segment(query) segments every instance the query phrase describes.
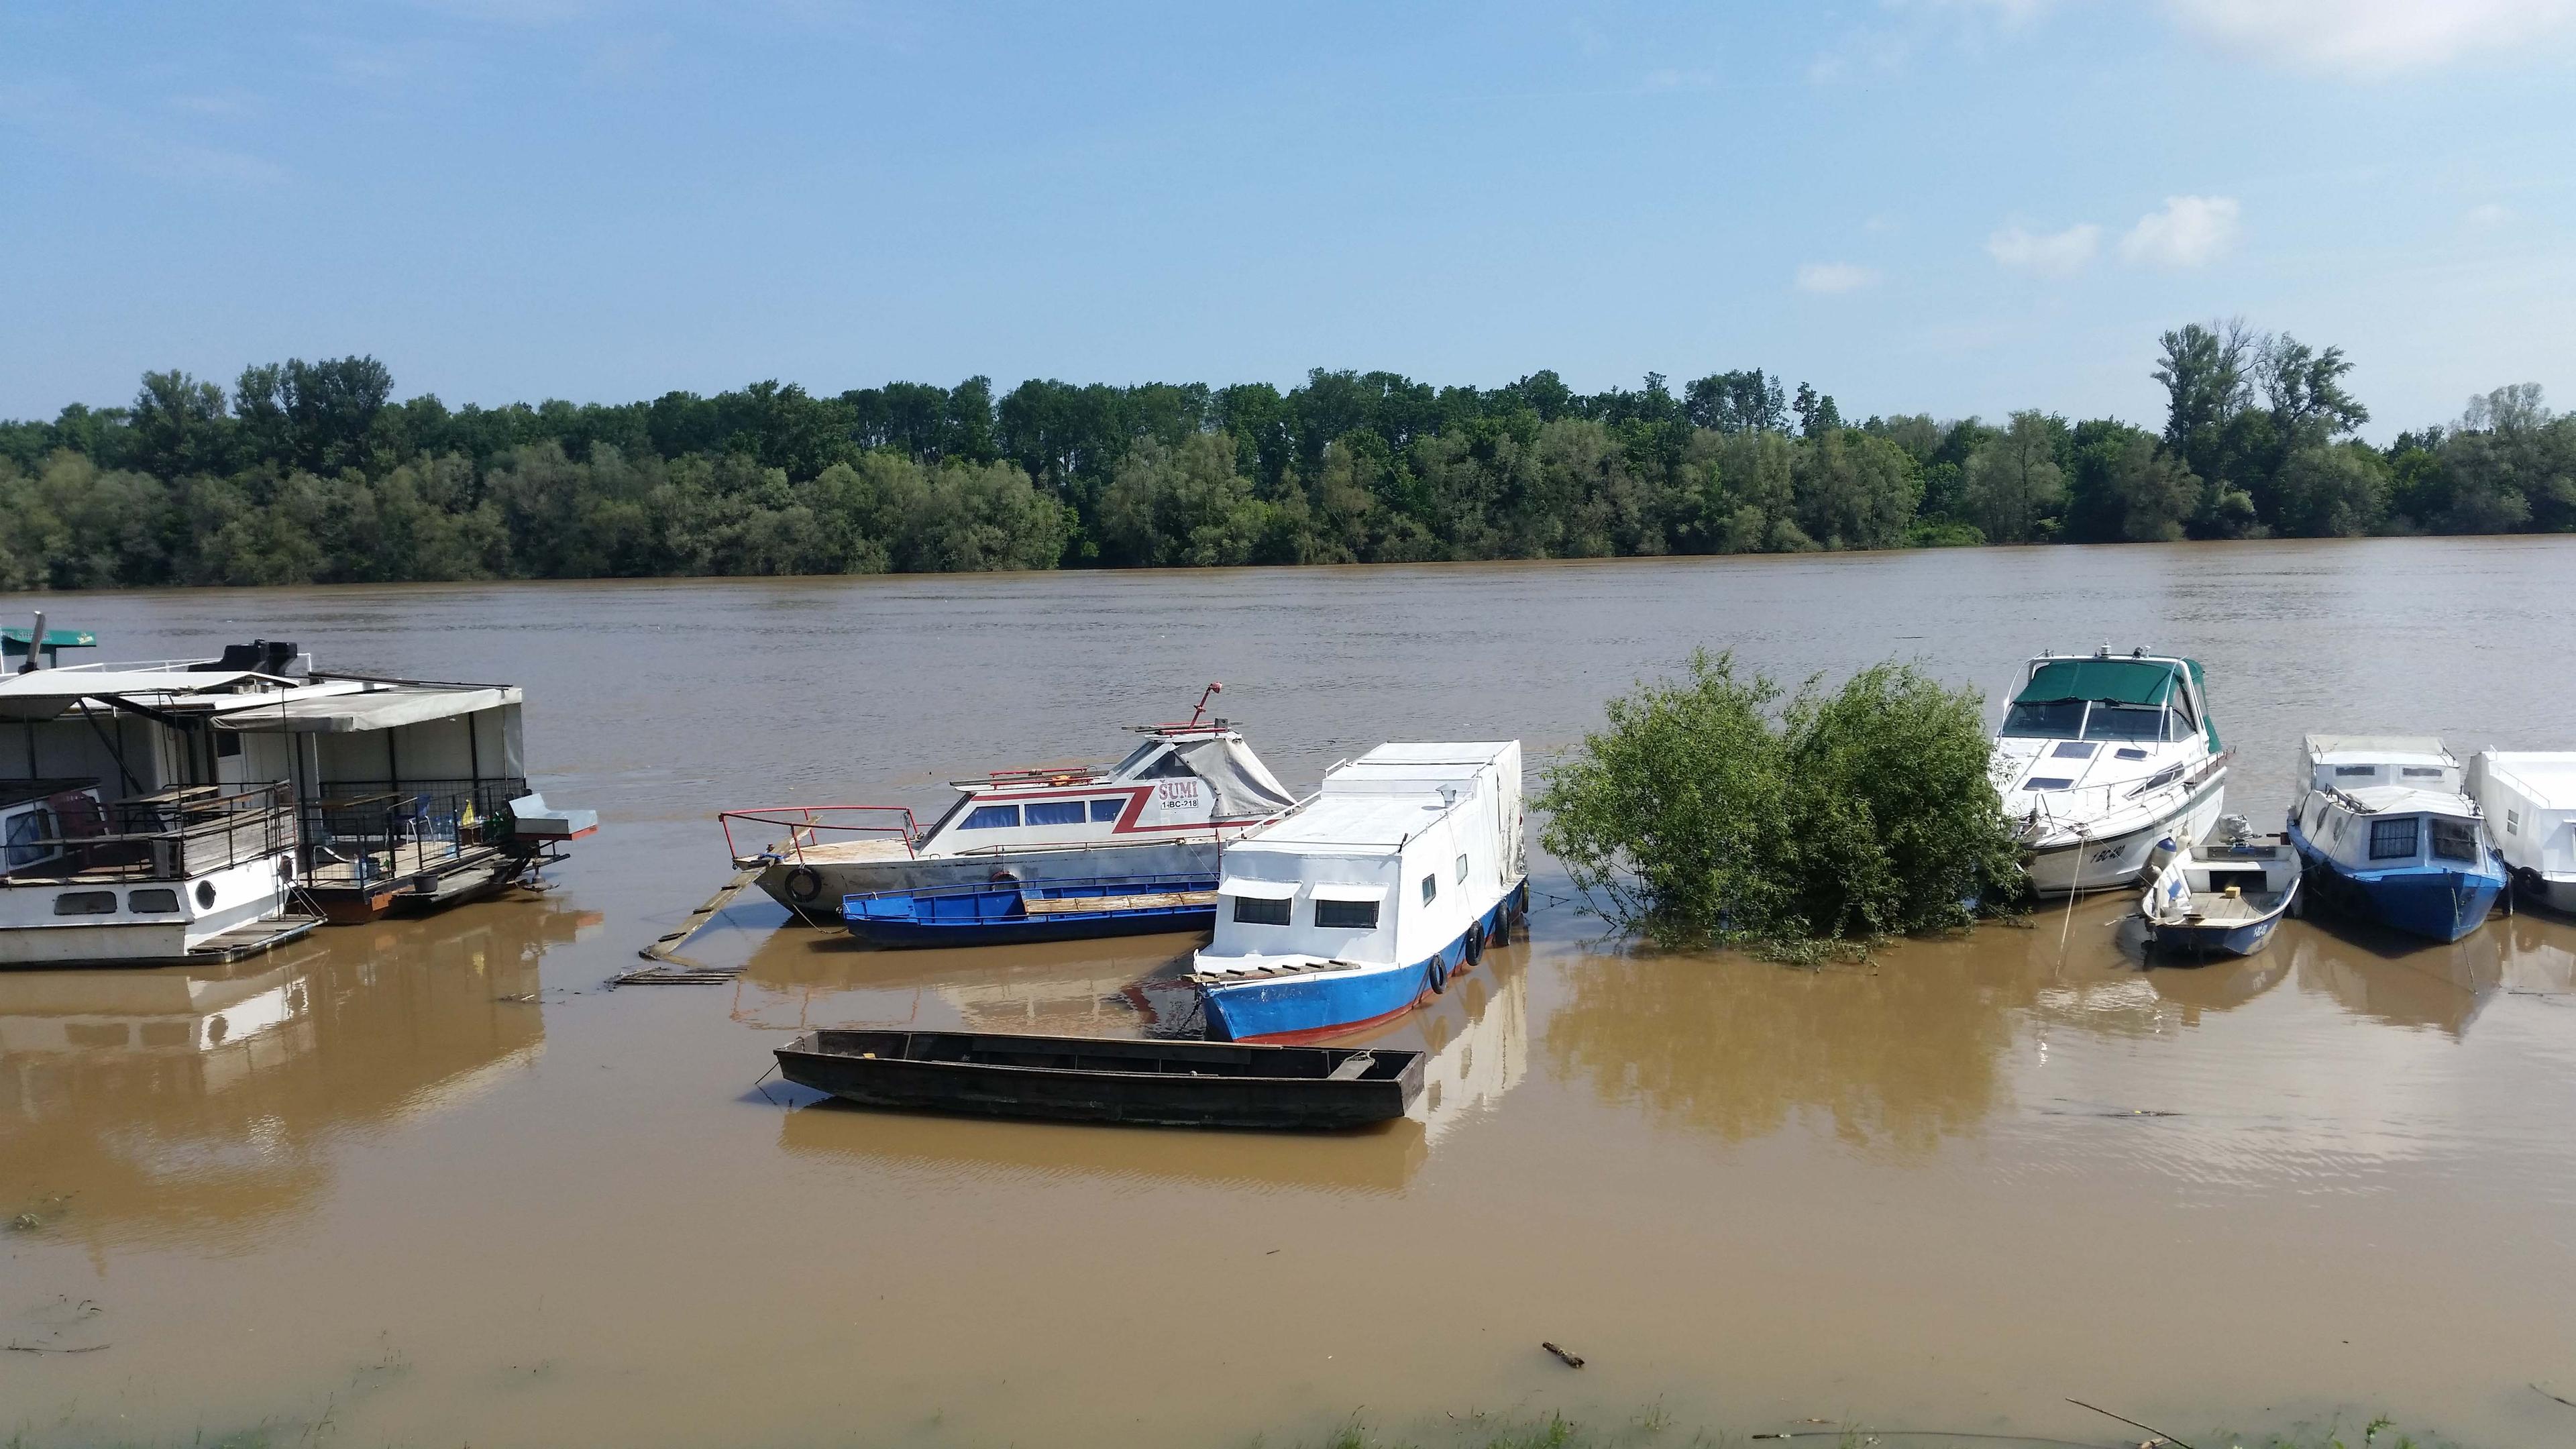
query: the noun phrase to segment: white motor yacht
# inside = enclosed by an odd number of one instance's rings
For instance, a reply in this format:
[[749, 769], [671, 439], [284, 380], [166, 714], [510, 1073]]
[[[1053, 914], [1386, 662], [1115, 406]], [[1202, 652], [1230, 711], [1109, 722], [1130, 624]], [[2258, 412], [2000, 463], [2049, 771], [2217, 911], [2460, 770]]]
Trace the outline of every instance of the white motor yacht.
[[1991, 776], [2025, 851], [2033, 886], [2045, 897], [2136, 885], [2149, 868], [2149, 854], [2162, 839], [2184, 850], [2204, 837], [2220, 815], [2229, 756], [2209, 713], [2201, 665], [2190, 659], [2138, 651], [2115, 657], [2105, 646], [2089, 657], [2039, 655], [2026, 663], [1993, 745]]

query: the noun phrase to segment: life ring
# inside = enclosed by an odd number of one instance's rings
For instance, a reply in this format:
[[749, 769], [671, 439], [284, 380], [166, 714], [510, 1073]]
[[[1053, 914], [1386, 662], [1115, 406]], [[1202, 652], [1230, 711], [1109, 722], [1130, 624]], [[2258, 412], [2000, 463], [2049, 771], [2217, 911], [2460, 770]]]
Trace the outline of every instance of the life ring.
[[1436, 995], [1445, 992], [1449, 971], [1443, 956], [1436, 955], [1431, 959], [1427, 972], [1427, 978], [1431, 991]]
[[993, 871], [988, 878], [989, 883], [1000, 884], [1021, 884], [1021, 879], [1015, 872], [1008, 868], [1000, 868]]
[[1485, 938], [1482, 925], [1478, 924], [1470, 927], [1463, 940], [1462, 953], [1464, 965], [1472, 966], [1480, 963], [1485, 948]]
[[799, 905], [809, 904], [818, 898], [822, 891], [823, 883], [819, 873], [810, 866], [800, 865], [789, 870], [784, 879], [784, 891], [792, 901]]

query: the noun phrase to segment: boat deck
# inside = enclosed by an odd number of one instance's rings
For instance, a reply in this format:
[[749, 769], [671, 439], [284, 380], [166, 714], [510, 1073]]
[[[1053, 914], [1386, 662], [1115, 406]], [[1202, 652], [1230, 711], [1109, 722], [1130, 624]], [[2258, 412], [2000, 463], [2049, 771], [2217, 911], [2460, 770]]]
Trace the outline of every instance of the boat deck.
[[306, 936], [323, 922], [320, 916], [290, 914], [239, 926], [211, 938], [188, 951], [190, 963], [228, 964], [262, 953]]
[[798, 849], [774, 848], [782, 862], [789, 864], [837, 865], [898, 861], [913, 858], [913, 852], [906, 841], [892, 838], [831, 841], [806, 845]]
[[392, 891], [406, 889], [413, 878], [488, 866], [502, 855], [496, 846], [468, 846], [461, 850], [449, 842], [433, 841], [399, 845], [388, 851], [369, 851], [365, 858], [370, 863], [366, 877], [361, 879], [359, 860], [324, 860], [308, 872], [307, 884], [315, 889], [341, 891], [373, 890]]

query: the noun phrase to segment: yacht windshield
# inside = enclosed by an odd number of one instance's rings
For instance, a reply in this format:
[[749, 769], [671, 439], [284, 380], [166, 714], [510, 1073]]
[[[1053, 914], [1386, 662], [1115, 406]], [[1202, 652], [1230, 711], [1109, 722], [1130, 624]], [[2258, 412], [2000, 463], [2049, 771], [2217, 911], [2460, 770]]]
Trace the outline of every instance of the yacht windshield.
[[1999, 735], [2005, 738], [2074, 739], [2080, 734], [2086, 706], [2081, 700], [2038, 703], [2016, 703], [2008, 710]]
[[2127, 706], [2096, 703], [2083, 727], [2083, 739], [2106, 741], [2157, 741], [2163, 737], [2165, 712], [2160, 706]]

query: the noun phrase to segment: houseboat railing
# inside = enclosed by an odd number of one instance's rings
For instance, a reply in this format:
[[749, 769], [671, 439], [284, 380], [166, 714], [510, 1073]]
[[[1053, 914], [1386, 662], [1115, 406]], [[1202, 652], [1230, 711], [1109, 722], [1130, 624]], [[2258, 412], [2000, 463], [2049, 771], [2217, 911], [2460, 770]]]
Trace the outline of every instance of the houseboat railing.
[[297, 824], [290, 787], [281, 782], [267, 785], [186, 787], [102, 803], [83, 796], [53, 810], [48, 841], [61, 853], [8, 872], [13, 879], [182, 879], [292, 851], [297, 841]]
[[504, 838], [507, 803], [530, 792], [524, 777], [495, 777], [479, 779], [327, 782], [300, 803], [301, 825], [309, 869], [320, 875], [348, 871], [361, 884], [383, 877], [437, 868]]
[[[727, 837], [729, 858], [740, 862], [762, 853], [803, 861], [806, 849], [822, 846], [826, 834], [894, 836], [902, 841], [909, 856], [917, 853], [920, 831], [910, 807], [886, 805], [833, 805], [770, 806], [720, 812], [718, 819]], [[736, 822], [787, 830], [786, 840], [746, 853], [731, 833]]]

